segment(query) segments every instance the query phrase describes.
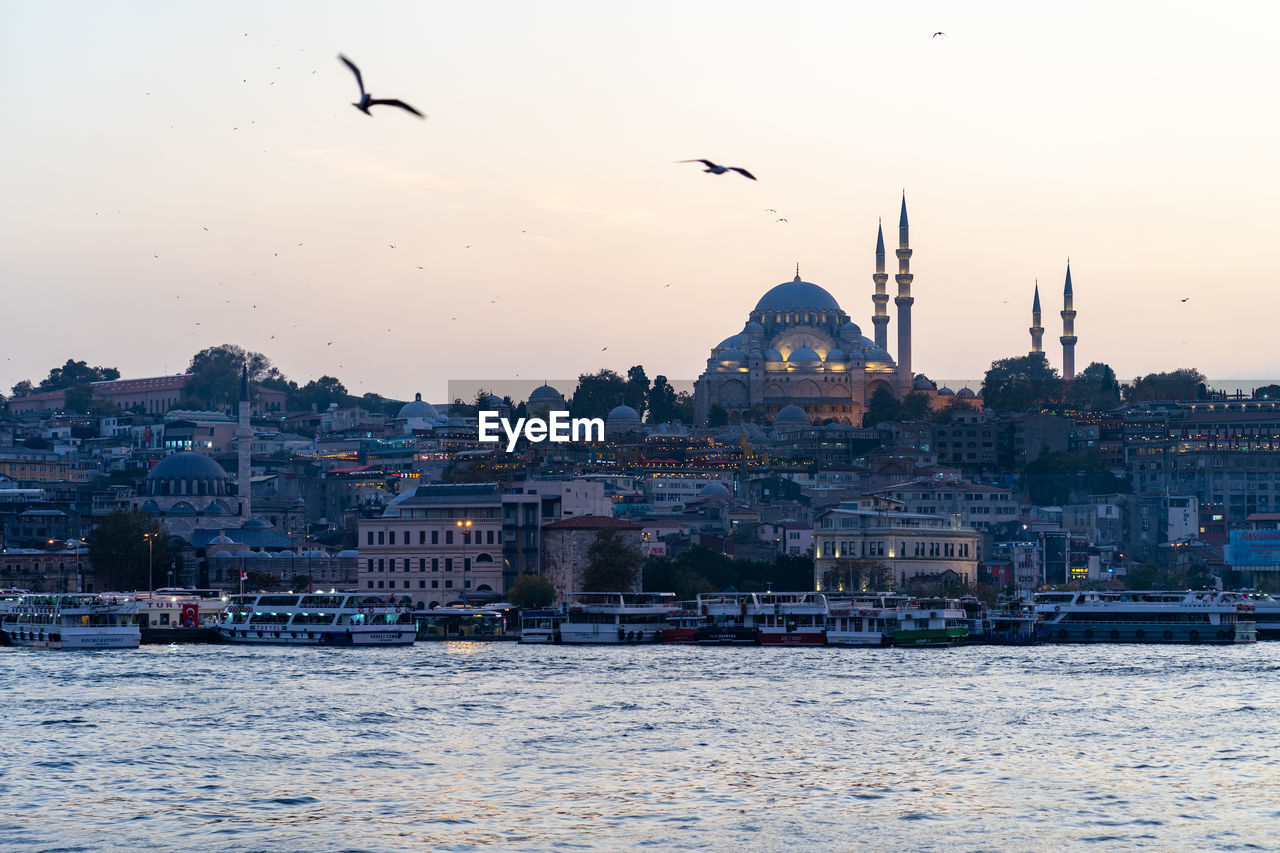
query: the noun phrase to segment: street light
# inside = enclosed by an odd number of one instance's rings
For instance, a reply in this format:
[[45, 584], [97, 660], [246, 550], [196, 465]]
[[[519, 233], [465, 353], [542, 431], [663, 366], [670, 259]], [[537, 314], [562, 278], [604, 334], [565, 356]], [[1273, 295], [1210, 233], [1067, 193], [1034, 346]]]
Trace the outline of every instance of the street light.
[[154, 539], [160, 534], [156, 533], [149, 533], [142, 536], [146, 540], [148, 545], [149, 563], [148, 588], [148, 592], [154, 591], [153, 576], [153, 545]]
[[472, 524], [471, 519], [456, 521], [456, 526], [461, 528], [462, 542], [462, 597], [463, 605], [466, 606], [468, 602], [467, 587], [467, 565], [466, 546]]

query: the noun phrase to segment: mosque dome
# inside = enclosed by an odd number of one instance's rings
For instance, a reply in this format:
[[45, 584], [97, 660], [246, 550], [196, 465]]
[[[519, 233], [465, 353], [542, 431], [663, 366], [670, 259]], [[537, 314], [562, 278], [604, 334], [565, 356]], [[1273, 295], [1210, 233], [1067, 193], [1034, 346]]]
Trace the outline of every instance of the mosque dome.
[[140, 506], [140, 510], [145, 513], [155, 515], [161, 512], [160, 508], [156, 501], [149, 499]]
[[223, 532], [218, 536], [209, 541], [209, 545], [230, 545], [237, 544]]
[[976, 396], [973, 390], [966, 386], [962, 388], [957, 392], [956, 397], [971, 398]]
[[798, 274], [794, 280], [777, 285], [764, 294], [755, 307], [755, 312], [775, 311], [813, 310], [822, 311], [839, 312], [840, 308], [834, 297], [823, 288], [815, 284], [800, 280]]
[[765, 334], [765, 329], [760, 323], [753, 321], [747, 321], [739, 337], [762, 336]]
[[742, 335], [732, 335], [721, 342], [717, 345], [716, 349], [733, 348], [738, 348], [743, 344]]
[[541, 402], [551, 402], [558, 403], [563, 400], [563, 396], [556, 389], [549, 385], [544, 384], [533, 390], [528, 397], [528, 403]]
[[322, 558], [327, 560], [330, 556], [327, 551], [320, 549], [315, 549], [305, 552], [302, 556], [308, 558], [317, 559]]
[[180, 501], [168, 510], [168, 515], [196, 515], [197, 511], [193, 505], [186, 501]]
[[337, 555], [338, 558], [354, 558], [359, 556], [358, 550], [354, 549], [346, 549], [340, 551]]
[[839, 332], [841, 339], [846, 341], [859, 342], [862, 336], [860, 327], [855, 323], [851, 321], [842, 325]]
[[232, 514], [230, 507], [226, 502], [220, 499], [216, 499], [207, 506], [204, 511], [206, 515], [228, 515]]
[[436, 409], [430, 404], [422, 400], [421, 394], [417, 393], [414, 400], [402, 406], [396, 418], [403, 420], [412, 419], [429, 419], [433, 420], [439, 416]]
[[826, 361], [830, 363], [835, 363], [847, 361], [847, 357], [843, 350], [836, 348], [828, 352]]
[[926, 391], [933, 390], [935, 386], [933, 382], [923, 376], [919, 376], [914, 381], [913, 386], [913, 390], [918, 391]]
[[801, 347], [792, 351], [787, 361], [794, 364], [807, 363], [820, 363], [822, 359], [815, 350], [808, 347]]
[[810, 425], [810, 421], [804, 410], [797, 406], [793, 404], [786, 406], [780, 410], [774, 419], [774, 427], [793, 426], [801, 426], [806, 427]]
[[781, 362], [785, 360], [780, 351], [774, 348], [769, 348], [764, 354], [764, 358], [766, 362]]
[[276, 558], [292, 558], [296, 555], [290, 550], [286, 549], [281, 551], [277, 552], [273, 555]]
[[267, 520], [260, 516], [257, 516], [244, 523], [241, 529], [248, 530], [267, 530], [272, 529], [272, 525]]
[[605, 430], [606, 436], [611, 437], [626, 433], [639, 432], [641, 428], [641, 420], [639, 415], [632, 407], [621, 405], [608, 412], [605, 423]]
[[884, 350], [874, 346], [864, 352], [864, 358], [867, 362], [892, 363], [892, 357]]
[[226, 550], [218, 550], [211, 555], [213, 559], [226, 559], [233, 558], [234, 555], [230, 552]]
[[489, 407], [495, 410], [505, 405], [504, 401], [499, 397], [493, 394], [489, 394], [478, 400], [478, 405], [484, 407]]
[[193, 451], [180, 451], [164, 458], [147, 474], [146, 494], [167, 496], [178, 495], [225, 495], [229, 493], [230, 477], [220, 464], [209, 456]]
[[723, 484], [716, 482], [712, 482], [701, 488], [697, 494], [698, 497], [725, 496], [729, 496], [730, 492]]
[[717, 360], [721, 362], [741, 362], [746, 360], [746, 356], [741, 350], [734, 348], [730, 348], [724, 350], [717, 355]]
[[955, 392], [948, 387], [944, 386], [939, 389], [938, 394], [940, 396], [954, 396]]

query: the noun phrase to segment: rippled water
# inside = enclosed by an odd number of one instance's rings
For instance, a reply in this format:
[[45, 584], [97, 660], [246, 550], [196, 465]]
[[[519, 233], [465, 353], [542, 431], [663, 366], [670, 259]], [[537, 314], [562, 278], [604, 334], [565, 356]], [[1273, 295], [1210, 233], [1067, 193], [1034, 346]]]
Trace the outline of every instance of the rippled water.
[[1084, 646], [933, 649], [839, 649], [644, 647], [594, 648], [445, 643], [390, 650], [157, 645], [132, 651], [70, 652], [0, 648], [0, 847], [6, 850], [468, 850], [491, 846], [514, 850], [797, 850], [1275, 849], [1280, 843], [1280, 642], [1238, 647]]

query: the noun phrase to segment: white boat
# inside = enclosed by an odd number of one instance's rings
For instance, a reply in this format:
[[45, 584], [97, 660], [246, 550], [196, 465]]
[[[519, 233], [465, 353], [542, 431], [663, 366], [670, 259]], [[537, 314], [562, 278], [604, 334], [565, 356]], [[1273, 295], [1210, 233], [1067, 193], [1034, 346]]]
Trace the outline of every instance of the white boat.
[[212, 589], [165, 588], [150, 592], [136, 593], [134, 597], [138, 604], [138, 618], [143, 644], [196, 643], [215, 642], [219, 639], [216, 627], [229, 600], [221, 591]]
[[531, 609], [520, 612], [520, 633], [518, 642], [525, 644], [557, 644], [561, 642], [560, 635], [560, 629], [563, 618], [563, 611], [556, 609]]
[[892, 593], [869, 593], [843, 598], [831, 598], [829, 602], [829, 613], [826, 636], [828, 645], [849, 646], [891, 646], [894, 631], [898, 623], [898, 611], [912, 600], [908, 596]]
[[722, 593], [698, 593], [695, 608], [703, 622], [695, 629], [694, 641], [701, 645], [758, 645], [760, 640], [756, 620], [760, 609], [754, 606], [754, 593], [722, 592]]
[[1229, 644], [1256, 642], [1255, 604], [1236, 592], [1148, 591], [1106, 592], [1082, 591], [1041, 592], [1034, 595], [1034, 607], [1041, 620], [1037, 625], [1037, 638], [1050, 642], [1112, 642]]
[[234, 595], [216, 626], [220, 640], [233, 643], [303, 645], [376, 646], [410, 645], [416, 640], [417, 628], [412, 619], [410, 608], [385, 597], [331, 591], [327, 593], [266, 593]]
[[829, 608], [826, 594], [814, 592], [790, 592], [782, 593], [766, 592], [752, 594], [752, 601], [748, 608], [748, 616], [755, 616], [760, 645], [817, 646], [826, 645]]
[[565, 616], [560, 626], [561, 642], [565, 644], [628, 644], [661, 642], [663, 631], [668, 629], [668, 618], [679, 610], [674, 593], [597, 593], [574, 593], [566, 598]]
[[23, 595], [0, 620], [0, 627], [12, 645], [59, 649], [123, 648], [138, 648], [140, 641], [136, 601], [121, 595], [71, 594], [51, 594], [47, 595]]
[[1280, 639], [1280, 600], [1271, 595], [1263, 593], [1249, 593], [1244, 596], [1255, 608], [1255, 621], [1257, 640], [1271, 640]]

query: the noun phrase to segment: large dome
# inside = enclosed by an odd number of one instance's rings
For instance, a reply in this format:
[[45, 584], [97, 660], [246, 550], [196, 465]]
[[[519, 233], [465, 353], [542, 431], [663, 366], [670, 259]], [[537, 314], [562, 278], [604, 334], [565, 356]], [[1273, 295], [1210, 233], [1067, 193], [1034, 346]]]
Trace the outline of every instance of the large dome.
[[563, 402], [563, 397], [554, 387], [545, 384], [533, 390], [528, 397], [528, 402]]
[[193, 451], [180, 451], [164, 458], [147, 475], [147, 480], [209, 480], [224, 481], [230, 478], [221, 465], [209, 456]]
[[397, 417], [402, 420], [414, 418], [434, 420], [438, 417], [438, 413], [432, 405], [422, 400], [421, 393], [415, 394], [415, 400], [404, 405], [400, 410]]
[[755, 307], [755, 311], [808, 310], [839, 312], [840, 308], [834, 297], [823, 288], [815, 284], [800, 280], [797, 276], [794, 280], [777, 285], [764, 294]]

